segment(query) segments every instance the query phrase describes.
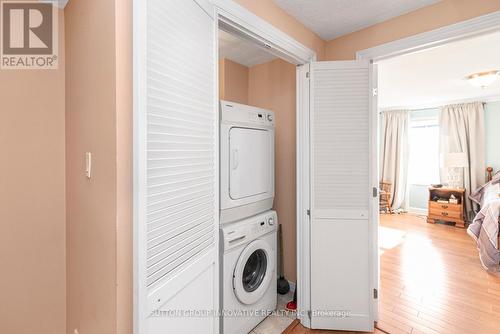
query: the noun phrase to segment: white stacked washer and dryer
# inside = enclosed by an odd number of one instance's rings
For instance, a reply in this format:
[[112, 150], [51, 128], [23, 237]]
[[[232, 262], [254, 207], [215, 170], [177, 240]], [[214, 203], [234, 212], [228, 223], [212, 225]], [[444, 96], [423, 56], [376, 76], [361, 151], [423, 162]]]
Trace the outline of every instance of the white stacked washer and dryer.
[[220, 105], [220, 217], [221, 224], [220, 233], [221, 256], [220, 260], [221, 306], [223, 313], [221, 317], [221, 334], [247, 334], [271, 312], [276, 308], [277, 298], [276, 289], [277, 219], [276, 212], [271, 210], [274, 198], [274, 138], [275, 126], [274, 115], [272, 111], [232, 102], [221, 100]]

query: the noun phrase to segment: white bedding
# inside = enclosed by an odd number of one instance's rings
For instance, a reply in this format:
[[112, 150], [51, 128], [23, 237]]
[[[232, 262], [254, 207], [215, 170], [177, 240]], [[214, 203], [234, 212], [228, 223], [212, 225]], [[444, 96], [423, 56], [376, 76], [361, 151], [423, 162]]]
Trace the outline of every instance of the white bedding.
[[470, 195], [470, 199], [481, 205], [481, 209], [474, 219], [472, 223], [467, 229], [467, 233], [476, 241], [480, 259], [483, 267], [490, 272], [496, 272], [500, 271], [500, 253], [498, 249], [498, 245], [500, 206], [500, 184], [496, 178], [483, 186]]

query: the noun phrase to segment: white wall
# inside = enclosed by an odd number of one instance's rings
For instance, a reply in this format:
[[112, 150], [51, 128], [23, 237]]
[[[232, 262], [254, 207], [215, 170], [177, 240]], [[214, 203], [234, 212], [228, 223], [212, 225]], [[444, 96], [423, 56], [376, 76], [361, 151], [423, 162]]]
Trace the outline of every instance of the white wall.
[[487, 166], [493, 167], [495, 172], [500, 170], [500, 151], [499, 147], [500, 141], [500, 101], [495, 102], [487, 103], [485, 107], [485, 128], [486, 156], [486, 162]]

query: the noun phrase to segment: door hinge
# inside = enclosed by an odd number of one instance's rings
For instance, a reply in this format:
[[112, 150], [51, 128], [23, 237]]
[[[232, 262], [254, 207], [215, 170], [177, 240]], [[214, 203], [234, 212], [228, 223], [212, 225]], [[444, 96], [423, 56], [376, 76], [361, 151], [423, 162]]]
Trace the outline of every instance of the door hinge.
[[378, 189], [375, 187], [373, 187], [373, 193], [372, 195], [375, 199], [378, 195]]
[[376, 289], [373, 290], [374, 299], [378, 299], [378, 290]]
[[372, 93], [373, 96], [377, 96], [378, 94], [378, 88], [373, 88]]
[[309, 310], [308, 309], [307, 314], [309, 319], [311, 319], [311, 311]]
[[306, 72], [306, 78], [309, 78], [310, 74], [309, 72]]
[[306, 212], [309, 217], [311, 214], [311, 212], [309, 208]]

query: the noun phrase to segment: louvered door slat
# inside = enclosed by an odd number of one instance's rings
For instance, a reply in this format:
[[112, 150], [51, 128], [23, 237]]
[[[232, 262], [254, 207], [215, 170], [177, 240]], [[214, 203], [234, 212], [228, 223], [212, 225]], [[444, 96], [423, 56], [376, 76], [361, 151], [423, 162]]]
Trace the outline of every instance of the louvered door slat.
[[[147, 181], [147, 283], [150, 290], [169, 279], [169, 275], [189, 265], [191, 260], [206, 248], [214, 245], [216, 231], [214, 221], [216, 166], [215, 162], [216, 132], [216, 116], [214, 112], [214, 66], [212, 30], [207, 28], [205, 13], [200, 12], [194, 18], [191, 4], [183, 4], [193, 0], [149, 0], [148, 6], [147, 77]], [[182, 17], [182, 12], [186, 12], [186, 17]]]
[[[148, 169], [147, 174], [147, 275], [148, 287], [152, 288], [168, 279], [169, 274], [189, 264], [189, 260], [209, 245], [213, 245], [215, 236], [213, 207], [215, 199], [215, 153], [216, 137], [215, 124], [216, 120], [213, 108], [213, 54], [208, 53], [214, 48], [204, 24], [189, 16], [186, 20], [180, 18], [178, 13], [172, 13], [172, 5], [178, 5], [180, 9], [189, 13], [188, 9], [178, 1], [169, 1], [151, 0], [149, 6], [147, 76], [147, 101], [148, 105], [147, 132]], [[211, 168], [199, 169], [186, 169], [181, 173], [169, 167], [177, 163], [183, 164], [186, 157], [196, 158], [198, 162]], [[198, 205], [201, 199], [213, 206]], [[184, 43], [187, 39], [197, 43]], [[161, 168], [162, 174], [157, 173]]]
[[360, 68], [327, 70], [320, 68], [313, 73], [314, 79], [314, 151], [315, 163], [314, 196], [315, 210], [348, 210], [368, 211], [369, 202], [367, 196], [359, 196], [367, 193], [369, 179], [369, 134], [367, 113], [369, 100], [368, 71]]
[[373, 286], [371, 282], [374, 268], [372, 258], [373, 246], [371, 237], [377, 233], [372, 229], [371, 216], [373, 206], [370, 187], [372, 171], [370, 157], [375, 157], [371, 138], [373, 129], [370, 128], [372, 98], [371, 93], [371, 67], [367, 61], [341, 61], [312, 63], [311, 96], [312, 101], [311, 120], [311, 197], [310, 258], [311, 310], [348, 310], [350, 316], [344, 317], [326, 316], [314, 311], [311, 320], [312, 327], [319, 329], [369, 331], [373, 331]]
[[197, 305], [189, 305], [189, 310], [218, 310], [218, 304], [218, 242], [217, 238], [218, 228], [218, 106], [216, 92], [216, 27], [213, 4], [208, 0], [134, 0], [134, 230], [134, 334], [159, 333], [196, 333], [202, 328], [204, 333], [213, 334], [218, 333], [218, 317], [152, 317], [155, 311], [187, 310], [186, 301], [196, 297]]

